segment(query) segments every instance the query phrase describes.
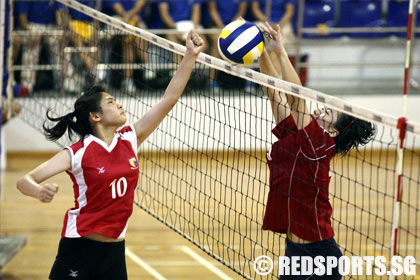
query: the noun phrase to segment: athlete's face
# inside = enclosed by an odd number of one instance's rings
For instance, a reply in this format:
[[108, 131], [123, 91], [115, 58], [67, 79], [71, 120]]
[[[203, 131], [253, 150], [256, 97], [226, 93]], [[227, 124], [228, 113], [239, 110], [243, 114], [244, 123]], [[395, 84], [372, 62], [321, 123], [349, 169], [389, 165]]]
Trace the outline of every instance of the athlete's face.
[[102, 108], [101, 117], [101, 121], [103, 124], [110, 125], [114, 125], [119, 126], [123, 125], [126, 121], [126, 116], [121, 104], [120, 104], [116, 101], [114, 97], [107, 93], [103, 93], [102, 95], [101, 104], [101, 110]]
[[330, 108], [325, 107], [321, 109], [315, 109], [313, 114], [315, 118], [321, 127], [328, 131], [328, 132], [332, 137], [336, 137], [337, 131], [335, 127], [338, 117], [338, 112], [333, 110]]

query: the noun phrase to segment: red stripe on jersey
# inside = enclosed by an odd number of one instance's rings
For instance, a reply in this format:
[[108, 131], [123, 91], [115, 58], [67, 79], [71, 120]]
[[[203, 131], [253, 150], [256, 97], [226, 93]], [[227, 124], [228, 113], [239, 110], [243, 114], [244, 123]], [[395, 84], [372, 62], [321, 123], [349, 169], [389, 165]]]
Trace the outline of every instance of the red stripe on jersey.
[[132, 126], [124, 126], [124, 127], [117, 131], [117, 133], [124, 134], [122, 133], [133, 132], [133, 131], [131, 127]]
[[83, 141], [78, 141], [80, 142], [77, 142], [70, 146], [69, 149], [70, 147], [73, 153], [73, 155], [77, 153], [77, 151], [81, 149], [82, 147], [83, 149], [84, 143]]

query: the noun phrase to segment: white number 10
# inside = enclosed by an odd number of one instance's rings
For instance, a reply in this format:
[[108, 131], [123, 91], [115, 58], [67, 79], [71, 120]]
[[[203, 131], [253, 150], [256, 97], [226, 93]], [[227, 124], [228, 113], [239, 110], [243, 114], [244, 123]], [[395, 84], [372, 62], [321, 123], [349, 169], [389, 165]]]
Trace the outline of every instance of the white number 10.
[[112, 197], [114, 200], [117, 196], [118, 194], [118, 197], [121, 197], [125, 195], [127, 188], [127, 181], [125, 177], [121, 177], [120, 179], [114, 179], [110, 185], [110, 186], [112, 190]]

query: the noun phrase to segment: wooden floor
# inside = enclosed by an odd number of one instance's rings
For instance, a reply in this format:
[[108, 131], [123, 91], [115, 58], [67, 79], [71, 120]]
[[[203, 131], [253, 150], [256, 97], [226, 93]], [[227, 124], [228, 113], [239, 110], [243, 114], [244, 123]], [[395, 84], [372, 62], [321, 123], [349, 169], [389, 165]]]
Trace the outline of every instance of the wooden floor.
[[[8, 166], [7, 171], [3, 173], [0, 230], [0, 235], [9, 234], [25, 235], [27, 239], [27, 244], [1, 271], [2, 280], [30, 280], [47, 279], [52, 264], [56, 255], [64, 214], [67, 209], [73, 207], [73, 193], [70, 181], [65, 173], [48, 181], [60, 184], [60, 190], [53, 201], [48, 204], [44, 204], [34, 199], [26, 197], [20, 194], [15, 185], [18, 178], [51, 156], [51, 154], [39, 154], [35, 156], [14, 155], [8, 158]], [[238, 275], [217, 262], [177, 234], [137, 207], [136, 206], [126, 235], [128, 275], [130, 279], [242, 279]], [[334, 196], [348, 196], [351, 202], [354, 193], [342, 194], [342, 190], [336, 189], [331, 195], [335, 213], [347, 214], [344, 208], [348, 209], [349, 205], [339, 205]], [[378, 204], [392, 213], [392, 207], [383, 207], [385, 202], [369, 197], [373, 213]], [[368, 226], [369, 220], [365, 221], [354, 221], [362, 227]], [[420, 248], [412, 248], [413, 255], [419, 257]], [[373, 248], [364, 248], [372, 254], [381, 255]], [[415, 213], [409, 220], [415, 219], [419, 214]], [[400, 278], [403, 279], [420, 279], [419, 275], [412, 278]], [[354, 213], [350, 211], [347, 215], [357, 215], [355, 208]], [[386, 176], [377, 176], [383, 180], [387, 180]], [[356, 242], [353, 240], [347, 240], [341, 239], [345, 242]], [[345, 183], [340, 183], [342, 187], [346, 188]], [[389, 238], [388, 234], [384, 234], [385, 238]], [[345, 228], [339, 229], [345, 232]], [[417, 195], [412, 198], [416, 199]]]
[[[26, 235], [28, 244], [1, 270], [2, 280], [46, 280], [56, 255], [64, 214], [67, 209], [73, 207], [73, 191], [67, 174], [62, 174], [49, 181], [59, 183], [60, 189], [52, 203], [44, 204], [20, 194], [15, 185], [19, 177], [48, 158], [42, 155], [35, 158], [9, 158], [7, 171], [3, 173], [3, 192], [1, 206], [1, 214], [0, 235], [9, 234]], [[128, 228], [126, 239], [127, 248], [135, 255], [131, 257], [127, 256], [127, 263], [129, 279], [221, 279], [211, 269], [219, 270], [232, 279], [242, 279], [238, 275], [217, 262], [195, 247], [178, 234], [172, 231], [136, 206]], [[152, 275], [144, 266], [149, 266], [157, 272], [162, 277]], [[202, 257], [204, 264], [200, 263]]]

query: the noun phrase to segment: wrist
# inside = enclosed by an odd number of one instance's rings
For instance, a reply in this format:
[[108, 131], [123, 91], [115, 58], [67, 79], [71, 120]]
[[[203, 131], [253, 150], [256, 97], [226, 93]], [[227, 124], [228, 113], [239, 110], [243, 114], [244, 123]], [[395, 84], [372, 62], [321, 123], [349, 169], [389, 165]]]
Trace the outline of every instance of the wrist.
[[286, 50], [283, 46], [281, 49], [277, 49], [276, 52], [277, 55], [279, 56], [288, 57], [288, 55]]
[[41, 190], [42, 186], [38, 185], [36, 187], [36, 191], [35, 195], [36, 193], [36, 198], [41, 201], [42, 201], [41, 198]]
[[198, 55], [194, 54], [194, 52], [193, 51], [189, 51], [187, 50], [184, 56], [184, 59], [182, 59], [186, 62], [190, 62], [189, 61], [195, 62], [196, 58], [197, 60]]

